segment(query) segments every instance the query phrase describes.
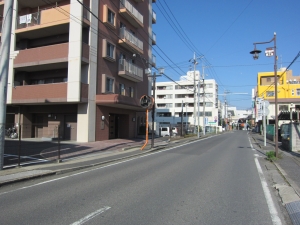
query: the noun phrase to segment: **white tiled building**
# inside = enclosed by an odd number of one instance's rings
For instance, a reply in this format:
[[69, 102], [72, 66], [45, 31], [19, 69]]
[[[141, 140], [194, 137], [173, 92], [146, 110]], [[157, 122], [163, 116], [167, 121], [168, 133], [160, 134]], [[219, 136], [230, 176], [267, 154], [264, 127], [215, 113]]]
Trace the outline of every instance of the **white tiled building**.
[[[169, 126], [170, 124], [180, 126], [182, 111], [183, 109], [183, 123], [185, 128], [186, 124], [194, 126], [194, 71], [189, 71], [186, 76], [181, 76], [180, 81], [172, 82], [156, 82], [155, 99], [156, 106], [155, 115], [155, 126], [156, 134], [160, 127]], [[205, 87], [205, 122], [207, 126], [211, 125], [214, 126], [218, 124], [218, 85], [214, 79], [208, 79], [204, 81]], [[196, 85], [196, 102], [200, 102], [199, 111], [199, 125], [203, 127], [203, 80], [201, 79], [200, 72], [196, 71], [195, 75]], [[196, 125], [198, 125], [198, 107], [196, 103]], [[200, 94], [199, 100], [197, 96], [199, 86], [200, 88], [199, 92]], [[199, 80], [200, 76], [200, 83], [198, 86]]]

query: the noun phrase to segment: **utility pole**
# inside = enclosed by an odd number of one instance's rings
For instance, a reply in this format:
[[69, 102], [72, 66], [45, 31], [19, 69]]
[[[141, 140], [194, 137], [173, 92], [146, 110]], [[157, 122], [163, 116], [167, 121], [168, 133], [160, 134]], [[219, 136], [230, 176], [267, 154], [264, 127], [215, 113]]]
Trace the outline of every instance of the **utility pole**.
[[[192, 62], [194, 65], [194, 74], [193, 78], [194, 84], [193, 83], [194, 91], [194, 110], [193, 114], [194, 118], [194, 127], [196, 127], [196, 65], [198, 64], [195, 52], [194, 55], [193, 59], [190, 59], [189, 62]], [[194, 134], [196, 133], [196, 129], [194, 129]]]
[[197, 102], [198, 110], [197, 114], [198, 120], [197, 135], [199, 139], [200, 136], [199, 131], [200, 133], [199, 128], [200, 125], [199, 120], [199, 116], [200, 108], [199, 110], [200, 104], [200, 79], [198, 79], [198, 94], [197, 92], [198, 100]]
[[[156, 82], [156, 77], [158, 76], [162, 76], [160, 75], [156, 75], [155, 71], [154, 73], [151, 77], [153, 78], [152, 88], [153, 92], [153, 98], [154, 100], [152, 108], [152, 129], [151, 136], [152, 134], [151, 144], [151, 148], [154, 148], [154, 130], [155, 114], [155, 98]], [[163, 73], [163, 71], [161, 72], [160, 70], [160, 73]]]
[[205, 121], [205, 76], [204, 71], [204, 67], [202, 64], [203, 73], [202, 71], [203, 85], [203, 135], [205, 135], [205, 124], [206, 126]]
[[182, 106], [181, 115], [181, 138], [183, 135], [183, 101], [182, 99], [182, 103], [181, 108]]
[[4, 150], [5, 134], [6, 112], [7, 85], [8, 79], [9, 59], [11, 34], [12, 24], [13, 4], [13, 0], [5, 0], [4, 6], [3, 17], [3, 21], [1, 41], [0, 52], [0, 91], [1, 89], [0, 96], [0, 170], [3, 170], [4, 158]]

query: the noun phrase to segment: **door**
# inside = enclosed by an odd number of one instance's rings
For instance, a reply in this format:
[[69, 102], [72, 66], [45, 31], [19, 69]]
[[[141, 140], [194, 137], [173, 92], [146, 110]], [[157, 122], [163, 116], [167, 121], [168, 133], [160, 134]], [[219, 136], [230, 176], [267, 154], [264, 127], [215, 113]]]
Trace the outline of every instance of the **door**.
[[109, 139], [114, 139], [119, 138], [119, 115], [115, 114], [109, 114]]
[[64, 132], [64, 139], [67, 140], [72, 140], [76, 141], [77, 139], [77, 115], [65, 115]]

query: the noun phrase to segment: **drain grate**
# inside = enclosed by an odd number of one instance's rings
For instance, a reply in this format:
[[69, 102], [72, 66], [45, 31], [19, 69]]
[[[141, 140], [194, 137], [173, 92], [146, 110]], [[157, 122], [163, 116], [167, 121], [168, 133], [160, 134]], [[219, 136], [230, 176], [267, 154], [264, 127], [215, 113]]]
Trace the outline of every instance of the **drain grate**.
[[300, 225], [300, 201], [296, 201], [294, 202], [288, 203], [286, 204], [286, 208], [294, 225]]

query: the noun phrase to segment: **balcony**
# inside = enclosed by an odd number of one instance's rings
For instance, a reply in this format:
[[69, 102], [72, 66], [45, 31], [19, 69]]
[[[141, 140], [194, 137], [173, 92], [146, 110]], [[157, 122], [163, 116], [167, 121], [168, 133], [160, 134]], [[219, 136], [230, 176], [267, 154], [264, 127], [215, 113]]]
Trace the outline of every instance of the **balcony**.
[[42, 84], [36, 85], [16, 86], [16, 87], [12, 89], [12, 103], [14, 104], [27, 103], [42, 103], [67, 102], [67, 83], [56, 83], [52, 84]]
[[[62, 43], [64, 44], [60, 44], [47, 46], [35, 48], [20, 50], [18, 55], [17, 56], [14, 61], [14, 68], [20, 68], [24, 69], [26, 67], [33, 67], [47, 65], [52, 64], [65, 63], [65, 65], [68, 61], [69, 45], [69, 43]], [[82, 43], [82, 62], [88, 63], [89, 61], [89, 47], [86, 43]]]
[[152, 34], [152, 45], [156, 45], [156, 35], [153, 31]]
[[152, 55], [151, 63], [152, 67], [156, 67], [156, 56], [154, 55]]
[[143, 42], [133, 35], [133, 34], [126, 30], [126, 28], [121, 28], [120, 31], [120, 36], [121, 38], [118, 43], [123, 47], [133, 52], [133, 49], [138, 51], [139, 53], [143, 54]]
[[156, 13], [153, 9], [152, 14], [152, 24], [155, 24], [156, 22]]
[[137, 9], [134, 8], [128, 0], [121, 0], [120, 3], [120, 8], [119, 13], [129, 21], [133, 26], [137, 28], [142, 27], [143, 27], [143, 15], [138, 12]]
[[135, 65], [124, 59], [120, 59], [119, 62], [119, 70], [118, 75], [125, 78], [135, 82], [142, 82], [143, 80], [143, 72], [142, 68], [140, 68]]
[[25, 31], [34, 29], [38, 29], [46, 27], [50, 27], [62, 24], [68, 24], [70, 21], [70, 5], [65, 5], [67, 6], [63, 6], [59, 7], [66, 13], [63, 13], [54, 8], [49, 9], [34, 13], [20, 16], [17, 17], [16, 28], [17, 29], [16, 33], [24, 32], [24, 28], [26, 30]]

